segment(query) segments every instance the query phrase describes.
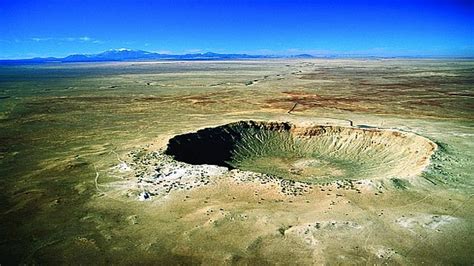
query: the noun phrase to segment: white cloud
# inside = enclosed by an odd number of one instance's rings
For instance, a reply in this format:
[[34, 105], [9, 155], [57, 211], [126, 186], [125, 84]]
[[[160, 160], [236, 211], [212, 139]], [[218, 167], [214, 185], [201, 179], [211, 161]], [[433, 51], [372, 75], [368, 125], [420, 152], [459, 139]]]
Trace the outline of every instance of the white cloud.
[[52, 40], [52, 38], [47, 38], [37, 37], [35, 37], [33, 38], [30, 39], [36, 42], [39, 42]]
[[88, 36], [82, 36], [78, 37], [34, 37], [29, 39], [36, 42], [54, 41], [58, 41], [77, 42], [88, 42], [96, 44], [103, 43], [102, 41], [92, 38]]

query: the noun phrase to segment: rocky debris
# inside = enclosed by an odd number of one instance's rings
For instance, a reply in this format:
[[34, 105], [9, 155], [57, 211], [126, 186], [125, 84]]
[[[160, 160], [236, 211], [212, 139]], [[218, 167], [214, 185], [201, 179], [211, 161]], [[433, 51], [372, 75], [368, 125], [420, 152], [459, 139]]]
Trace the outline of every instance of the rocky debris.
[[140, 196], [140, 199], [143, 199], [145, 194], [151, 196], [165, 196], [173, 190], [188, 190], [202, 186], [207, 185], [211, 182], [210, 177], [222, 175], [228, 171], [228, 168], [210, 165], [192, 165], [176, 161], [171, 157], [158, 151], [148, 152], [133, 152], [130, 154], [133, 160], [132, 167], [138, 180], [139, 187], [144, 191]]
[[440, 227], [444, 226], [459, 220], [458, 218], [452, 216], [446, 215], [419, 214], [412, 217], [408, 217], [402, 216], [394, 221], [402, 227], [409, 229], [412, 233], [414, 229], [419, 228], [423, 228], [433, 230], [440, 231]]
[[[332, 189], [343, 190], [352, 190], [360, 193], [359, 187], [363, 187], [369, 184], [373, 186], [372, 181], [343, 179], [335, 181], [318, 184], [314, 184], [302, 181], [297, 181], [274, 176], [269, 174], [259, 173], [237, 169], [230, 169], [222, 166], [201, 164], [195, 165], [175, 160], [173, 156], [166, 154], [163, 150], [153, 151], [142, 148], [129, 153], [127, 159], [121, 160], [119, 164], [111, 169], [121, 174], [130, 176], [133, 179], [137, 179], [138, 188], [140, 192], [138, 199], [142, 201], [148, 200], [154, 197], [162, 197], [168, 195], [171, 191], [178, 190], [189, 190], [208, 185], [213, 183], [213, 177], [225, 176], [231, 178], [237, 183], [257, 183], [261, 185], [268, 185], [278, 188], [283, 195], [294, 197], [303, 195], [312, 191], [315, 186], [322, 191], [332, 191]], [[337, 193], [336, 196], [343, 197], [343, 194]]]
[[127, 217], [126, 220], [130, 225], [133, 225], [138, 224], [138, 216], [136, 215], [131, 215]]
[[377, 258], [382, 259], [388, 259], [396, 255], [398, 255], [396, 251], [392, 248], [390, 248], [382, 246], [374, 246], [369, 248]]
[[290, 180], [285, 179], [267, 174], [257, 173], [249, 171], [245, 171], [237, 169], [230, 170], [230, 175], [236, 182], [240, 182], [244, 183], [249, 182], [255, 182], [259, 183], [263, 185], [271, 184], [277, 186], [282, 194], [289, 196], [299, 196], [309, 192], [309, 191], [313, 189], [311, 185], [307, 183]]
[[121, 163], [114, 167], [114, 169], [116, 169], [120, 172], [127, 172], [132, 170], [130, 166], [125, 162], [121, 162]]
[[279, 233], [283, 235], [293, 235], [300, 238], [307, 244], [310, 246], [314, 246], [318, 244], [318, 235], [325, 233], [331, 233], [332, 230], [358, 230], [362, 228], [362, 226], [355, 222], [351, 221], [316, 221], [318, 222], [309, 223], [293, 226], [288, 226], [285, 230], [280, 228]]
[[144, 201], [150, 199], [150, 194], [147, 192], [143, 192], [139, 194], [138, 198], [140, 201]]

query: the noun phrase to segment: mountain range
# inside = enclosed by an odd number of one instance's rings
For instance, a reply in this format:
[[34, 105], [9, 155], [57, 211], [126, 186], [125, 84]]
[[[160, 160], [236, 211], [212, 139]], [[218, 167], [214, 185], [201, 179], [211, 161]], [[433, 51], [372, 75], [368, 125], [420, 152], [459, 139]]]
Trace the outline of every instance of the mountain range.
[[125, 49], [116, 49], [108, 50], [104, 52], [96, 54], [74, 54], [62, 58], [50, 57], [43, 58], [39, 57], [36, 58], [26, 59], [0, 60], [0, 63], [41, 63], [64, 62], [103, 62], [126, 61], [144, 61], [167, 60], [213, 60], [246, 59], [278, 58], [313, 58], [313, 56], [308, 54], [303, 54], [283, 56], [277, 55], [260, 55], [238, 54], [224, 54], [208, 52], [204, 53], [176, 54], [166, 54], [151, 52], [140, 50]]

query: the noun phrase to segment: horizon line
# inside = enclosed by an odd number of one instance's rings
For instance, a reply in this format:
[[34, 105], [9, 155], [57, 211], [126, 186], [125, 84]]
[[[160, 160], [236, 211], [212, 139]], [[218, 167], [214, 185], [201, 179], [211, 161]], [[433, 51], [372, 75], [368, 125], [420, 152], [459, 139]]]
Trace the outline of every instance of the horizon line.
[[[175, 56], [194, 55], [216, 54], [217, 55], [235, 55], [258, 56], [265, 56], [277, 58], [281, 58], [304, 55], [309, 55], [313, 57], [354, 57], [361, 58], [368, 57], [391, 58], [400, 58], [404, 57], [417, 58], [474, 58], [474, 54], [466, 53], [468, 54], [433, 54], [429, 53], [423, 54], [409, 53], [396, 53], [390, 54], [390, 51], [385, 51], [388, 53], [373, 53], [361, 51], [356, 52], [344, 51], [311, 51], [299, 50], [286, 53], [283, 51], [263, 52], [259, 53], [258, 51], [228, 52], [215, 52], [208, 50], [203, 50], [191, 52], [155, 51], [149, 51], [140, 49], [122, 48], [111, 48], [113, 49], [108, 49], [101, 52], [91, 53], [70, 53], [64, 56], [52, 56], [44, 55], [28, 57], [0, 57], [0, 61], [13, 61], [43, 59], [52, 59], [50, 60], [58, 59], [58, 60], [77, 55], [90, 56], [98, 55], [103, 53], [112, 51], [121, 52], [127, 51], [144, 52], [152, 54]], [[154, 59], [157, 61], [160, 59]]]

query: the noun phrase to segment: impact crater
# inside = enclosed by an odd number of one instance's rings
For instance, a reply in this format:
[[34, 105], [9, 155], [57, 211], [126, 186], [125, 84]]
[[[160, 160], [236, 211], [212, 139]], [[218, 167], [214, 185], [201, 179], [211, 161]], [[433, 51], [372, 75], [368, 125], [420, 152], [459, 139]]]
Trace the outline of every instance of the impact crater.
[[286, 122], [241, 121], [211, 128], [202, 129], [195, 132], [175, 136], [169, 140], [165, 153], [174, 157], [175, 160], [195, 165], [214, 165], [254, 172], [265, 174], [289, 180], [310, 183], [315, 183], [346, 179], [354, 180], [369, 179], [375, 180], [380, 179], [401, 178], [408, 179], [419, 175], [429, 163], [430, 158], [436, 149], [436, 144], [424, 137], [411, 133], [384, 129], [318, 125], [304, 126]]

